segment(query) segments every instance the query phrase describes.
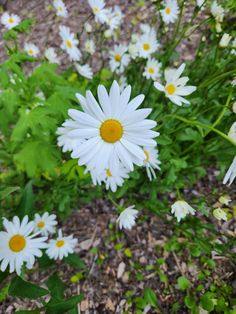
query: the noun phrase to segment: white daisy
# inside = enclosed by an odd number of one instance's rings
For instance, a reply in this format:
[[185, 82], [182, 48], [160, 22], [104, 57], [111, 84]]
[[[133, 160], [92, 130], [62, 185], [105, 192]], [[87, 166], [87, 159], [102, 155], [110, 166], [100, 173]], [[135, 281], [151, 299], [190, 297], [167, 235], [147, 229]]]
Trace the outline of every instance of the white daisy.
[[103, 24], [103, 23], [107, 22], [107, 9], [105, 9], [105, 1], [103, 0], [88, 0], [88, 2], [92, 10], [94, 15], [95, 15], [95, 20]]
[[51, 215], [50, 216], [48, 212], [46, 212], [41, 216], [36, 213], [34, 218], [35, 228], [34, 226], [35, 231], [39, 231], [42, 235], [47, 236], [48, 234], [52, 234], [55, 233], [55, 227], [57, 224], [56, 217], [57, 216], [53, 214]]
[[94, 41], [91, 39], [87, 40], [86, 39], [84, 46], [85, 51], [92, 55], [95, 53], [95, 49], [96, 49]]
[[218, 208], [214, 210], [213, 213], [214, 217], [219, 220], [222, 220], [227, 221], [227, 214], [223, 209], [219, 208]]
[[81, 65], [77, 63], [76, 62], [75, 67], [76, 69], [80, 75], [88, 79], [92, 79], [93, 77], [93, 73], [91, 67], [87, 64]]
[[74, 33], [71, 33], [69, 28], [65, 26], [59, 26], [59, 33], [62, 40], [61, 49], [65, 50], [69, 56], [69, 57], [71, 61], [79, 61], [81, 56], [81, 53], [78, 47], [77, 46], [79, 42]]
[[166, 85], [164, 86], [158, 82], [155, 82], [154, 85], [158, 90], [164, 92], [167, 98], [168, 98], [174, 103], [179, 106], [183, 105], [181, 104], [183, 103], [187, 104], [191, 103], [181, 96], [186, 96], [190, 94], [196, 90], [196, 86], [185, 86], [189, 79], [188, 77], [184, 77], [180, 78], [180, 77], [183, 72], [185, 68], [185, 64], [182, 64], [177, 70], [175, 69], [166, 69], [164, 75], [165, 75]]
[[8, 221], [5, 217], [2, 221], [6, 231], [0, 232], [0, 251], [1, 271], [4, 272], [9, 264], [9, 269], [10, 273], [16, 271], [18, 275], [20, 275], [23, 264], [26, 263], [26, 267], [30, 270], [35, 262], [35, 257], [41, 257], [42, 253], [41, 249], [46, 248], [47, 244], [45, 242], [47, 239], [47, 237], [43, 237], [35, 238], [38, 234], [32, 234], [34, 227], [34, 221], [28, 222], [28, 216], [25, 216], [21, 223], [19, 218], [15, 216], [12, 221]]
[[139, 52], [139, 56], [145, 58], [149, 58], [152, 53], [156, 52], [159, 46], [158, 42], [157, 41], [155, 32], [152, 31], [148, 33], [145, 33], [139, 37], [139, 39], [137, 43], [137, 45]]
[[32, 43], [25, 43], [24, 48], [24, 50], [29, 56], [36, 57], [39, 55], [39, 48], [35, 45]]
[[112, 9], [111, 8], [107, 10], [107, 18], [106, 23], [109, 27], [109, 29], [111, 32], [118, 28], [120, 25], [121, 21], [120, 19]]
[[18, 25], [21, 21], [21, 20], [18, 15], [13, 14], [9, 14], [8, 12], [5, 12], [1, 17], [1, 22], [7, 29], [11, 29]]
[[220, 5], [218, 5], [217, 1], [214, 1], [211, 6], [211, 13], [214, 17], [216, 21], [220, 23], [223, 22], [224, 14], [224, 10], [222, 6]]
[[79, 158], [78, 165], [87, 165], [88, 170], [95, 169], [99, 174], [118, 160], [129, 170], [133, 171], [133, 164], [142, 165], [145, 158], [145, 154], [140, 146], [156, 147], [156, 141], [152, 139], [160, 134], [150, 129], [156, 126], [156, 122], [145, 118], [151, 113], [151, 109], [137, 109], [144, 100], [144, 95], [140, 95], [129, 101], [131, 93], [131, 86], [126, 87], [121, 94], [120, 88], [115, 80], [111, 87], [109, 95], [103, 85], [98, 85], [98, 97], [100, 106], [90, 91], [86, 91], [86, 98], [79, 94], [76, 95], [84, 112], [72, 108], [67, 112], [77, 126], [67, 134], [72, 137], [85, 140], [87, 141], [77, 147], [77, 152], [73, 151], [72, 158]]
[[121, 213], [117, 220], [117, 221], [119, 224], [119, 228], [122, 229], [122, 228], [126, 229], [131, 230], [131, 229], [135, 224], [135, 219], [137, 218], [138, 214], [138, 210], [136, 210], [134, 205], [130, 206], [123, 211]]
[[164, 4], [164, 9], [160, 10], [161, 15], [163, 20], [165, 24], [173, 23], [177, 20], [179, 12], [179, 9], [178, 4], [176, 0], [166, 0]]
[[121, 10], [121, 8], [117, 5], [115, 5], [114, 8], [114, 14], [118, 17], [119, 21], [119, 26], [121, 24], [123, 19], [124, 15]]
[[236, 144], [236, 122], [234, 122], [231, 127], [228, 133], [228, 137], [234, 141]]
[[59, 127], [57, 130], [56, 134], [59, 135], [57, 139], [57, 143], [59, 147], [62, 147], [62, 151], [65, 152], [71, 152], [77, 148], [84, 140], [80, 139], [81, 138], [72, 137], [68, 135], [69, 132], [75, 129], [75, 123], [73, 120], [67, 119], [62, 125], [62, 127]]
[[60, 64], [60, 61], [56, 53], [54, 48], [50, 47], [46, 49], [44, 55], [49, 62], [51, 63]]
[[146, 66], [142, 75], [148, 79], [152, 78], [151, 79], [155, 80], [161, 76], [160, 71], [161, 67], [161, 63], [154, 59], [148, 59]]
[[227, 185], [231, 185], [232, 183], [236, 177], [236, 156], [235, 156], [232, 163], [229, 168], [226, 174], [225, 175], [223, 182], [223, 184], [226, 184], [229, 180], [229, 184]]
[[53, 2], [54, 8], [55, 6], [57, 16], [63, 17], [67, 17], [68, 16], [68, 12], [66, 7], [63, 1], [61, 0], [54, 0]]
[[119, 45], [115, 45], [113, 51], [110, 52], [110, 63], [109, 61], [110, 67], [112, 72], [121, 73], [123, 73], [125, 68], [129, 63], [130, 61], [130, 57], [127, 52], [127, 46], [121, 44]]
[[147, 174], [150, 181], [153, 179], [151, 178], [156, 178], [156, 175], [154, 169], [156, 169], [160, 170], [159, 164], [160, 166], [161, 162], [158, 159], [158, 150], [152, 147], [144, 147], [143, 150], [145, 154], [144, 166], [146, 167]]
[[57, 259], [61, 260], [65, 257], [74, 252], [75, 247], [77, 243], [77, 239], [73, 238], [73, 235], [67, 236], [63, 236], [62, 231], [63, 230], [59, 229], [57, 239], [51, 239], [48, 244], [47, 247], [46, 253], [49, 257], [51, 259], [57, 260]]
[[192, 208], [187, 202], [180, 200], [181, 201], [176, 201], [171, 207], [171, 213], [174, 214], [177, 219], [178, 222], [180, 222], [180, 220], [184, 218], [189, 214], [195, 215], [195, 209]]

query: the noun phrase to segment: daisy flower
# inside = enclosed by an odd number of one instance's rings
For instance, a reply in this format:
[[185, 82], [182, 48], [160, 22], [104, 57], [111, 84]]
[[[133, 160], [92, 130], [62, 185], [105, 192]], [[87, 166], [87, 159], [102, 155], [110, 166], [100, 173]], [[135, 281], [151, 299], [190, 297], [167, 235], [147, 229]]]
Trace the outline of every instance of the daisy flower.
[[63, 230], [59, 229], [57, 239], [51, 239], [48, 244], [46, 252], [50, 259], [58, 260], [57, 259], [61, 260], [65, 257], [74, 252], [75, 247], [77, 243], [77, 239], [73, 238], [73, 235], [67, 236], [63, 236], [62, 231]]
[[130, 61], [130, 57], [127, 53], [127, 46], [123, 45], [119, 44], [121, 45], [115, 45], [114, 49], [110, 53], [110, 67], [112, 72], [121, 73], [123, 73], [125, 68], [129, 63]]
[[164, 9], [160, 10], [161, 15], [163, 20], [165, 24], [173, 23], [177, 20], [179, 12], [179, 9], [178, 4], [176, 0], [166, 0], [164, 4]]
[[88, 0], [88, 2], [92, 10], [94, 15], [95, 15], [95, 20], [103, 24], [103, 23], [107, 22], [107, 9], [105, 9], [105, 4], [104, 0]]
[[142, 75], [148, 79], [150, 79], [155, 80], [161, 76], [160, 74], [161, 64], [161, 63], [154, 59], [148, 59], [146, 66]]
[[57, 139], [57, 143], [59, 147], [62, 147], [62, 151], [65, 152], [71, 152], [77, 148], [84, 140], [83, 140], [79, 138], [69, 136], [68, 133], [76, 128], [75, 123], [73, 120], [67, 119], [62, 125], [62, 127], [59, 127], [57, 130], [56, 134], [59, 135]]
[[192, 208], [187, 202], [180, 200], [181, 201], [176, 201], [171, 207], [171, 213], [174, 214], [177, 219], [178, 222], [180, 222], [180, 220], [184, 218], [189, 214], [195, 215], [195, 209]]
[[184, 77], [180, 78], [180, 77], [183, 72], [185, 68], [185, 64], [182, 64], [177, 70], [175, 69], [167, 69], [164, 74], [165, 76], [166, 84], [165, 86], [156, 81], [154, 84], [155, 88], [165, 93], [166, 97], [170, 99], [170, 101], [181, 107], [182, 103], [188, 104], [191, 103], [181, 96], [186, 96], [190, 94], [196, 90], [196, 86], [185, 86], [189, 79], [188, 77]]
[[56, 53], [54, 48], [50, 47], [46, 49], [44, 55], [45, 57], [50, 63], [55, 64], [60, 64], [60, 61]]
[[39, 55], [39, 48], [35, 45], [32, 43], [25, 43], [24, 48], [24, 50], [29, 56], [36, 57]]
[[228, 180], [229, 182], [228, 186], [229, 184], [230, 186], [236, 177], [236, 156], [235, 156], [232, 163], [229, 168], [226, 174], [225, 175], [223, 182], [223, 184], [227, 184]]
[[78, 47], [77, 46], [79, 42], [78, 38], [77, 40], [74, 33], [71, 33], [69, 28], [65, 26], [59, 26], [59, 33], [62, 40], [61, 49], [65, 50], [69, 56], [70, 60], [73, 61], [79, 61], [81, 56], [81, 53]]
[[21, 21], [21, 20], [18, 15], [13, 14], [9, 14], [8, 12], [5, 12], [1, 17], [1, 22], [7, 29], [11, 29], [18, 25]]
[[91, 39], [89, 39], [85, 41], [84, 47], [85, 51], [92, 55], [95, 53], [95, 49], [96, 49], [94, 41]]
[[144, 161], [144, 165], [146, 168], [147, 174], [150, 181], [153, 179], [151, 178], [156, 178], [156, 175], [154, 169], [156, 169], [160, 170], [160, 169], [159, 165], [162, 163], [158, 160], [158, 150], [152, 147], [144, 147], [143, 150], [145, 154], [146, 157]]
[[123, 211], [121, 213], [117, 220], [120, 229], [124, 228], [125, 229], [131, 230], [131, 229], [135, 224], [135, 219], [137, 218], [138, 214], [138, 210], [136, 210], [134, 205], [133, 205], [131, 206], [130, 206]]
[[100, 104], [96, 101], [91, 91], [86, 91], [86, 98], [79, 94], [76, 95], [84, 112], [75, 109], [71, 109], [67, 112], [77, 126], [74, 130], [69, 132], [69, 136], [85, 140], [85, 142], [78, 146], [76, 152], [72, 151], [72, 158], [78, 158], [79, 165], [86, 165], [89, 170], [94, 169], [100, 174], [104, 170], [113, 165], [118, 159], [128, 170], [133, 171], [134, 167], [133, 164], [142, 165], [145, 158], [145, 154], [140, 146], [156, 147], [156, 141], [152, 139], [160, 134], [150, 129], [156, 126], [156, 122], [145, 118], [153, 111], [147, 108], [143, 109], [137, 109], [144, 100], [144, 95], [139, 95], [130, 101], [131, 90], [131, 86], [126, 87], [122, 93], [118, 84], [115, 80], [111, 87], [109, 95], [103, 85], [98, 85], [98, 97]]
[[55, 227], [57, 224], [56, 217], [57, 216], [53, 214], [51, 215], [50, 216], [48, 212], [46, 212], [41, 216], [36, 213], [34, 218], [35, 228], [34, 226], [35, 231], [39, 231], [42, 235], [47, 236], [48, 234], [52, 234], [55, 233]]
[[119, 23], [120, 25], [123, 19], [124, 15], [121, 10], [121, 8], [117, 5], [115, 5], [114, 8], [114, 13], [119, 20]]
[[112, 9], [108, 9], [107, 12], [107, 18], [106, 23], [109, 27], [109, 29], [111, 32], [118, 28], [120, 25], [121, 20], [119, 18]]
[[38, 234], [32, 234], [34, 227], [34, 222], [28, 222], [28, 216], [25, 216], [21, 222], [20, 222], [19, 218], [15, 216], [12, 221], [8, 221], [5, 217], [3, 220], [3, 224], [6, 231], [0, 232], [0, 251], [1, 271], [4, 272], [9, 264], [9, 269], [10, 273], [15, 271], [19, 276], [23, 265], [25, 262], [28, 269], [32, 268], [35, 261], [35, 257], [41, 257], [42, 253], [41, 249], [46, 248], [47, 244], [45, 242], [47, 239], [47, 237], [43, 237], [35, 238]]
[[145, 58], [149, 58], [152, 53], [156, 52], [159, 46], [158, 42], [157, 41], [155, 32], [152, 32], [152, 31], [148, 33], [145, 33], [139, 37], [139, 39], [137, 43], [137, 45], [139, 52], [139, 56]]
[[77, 63], [76, 62], [75, 67], [76, 69], [80, 75], [88, 79], [92, 79], [93, 77], [93, 73], [91, 68], [88, 64], [82, 65], [81, 65]]
[[61, 0], [54, 0], [53, 2], [54, 8], [55, 6], [57, 16], [63, 17], [67, 17], [68, 16], [68, 12], [66, 7], [63, 1]]
[[236, 144], [236, 122], [234, 122], [231, 127], [228, 133], [228, 137], [234, 141]]
[[218, 5], [217, 1], [214, 1], [211, 6], [211, 13], [217, 22], [219, 23], [223, 22], [224, 14], [224, 10], [222, 6], [220, 5]]

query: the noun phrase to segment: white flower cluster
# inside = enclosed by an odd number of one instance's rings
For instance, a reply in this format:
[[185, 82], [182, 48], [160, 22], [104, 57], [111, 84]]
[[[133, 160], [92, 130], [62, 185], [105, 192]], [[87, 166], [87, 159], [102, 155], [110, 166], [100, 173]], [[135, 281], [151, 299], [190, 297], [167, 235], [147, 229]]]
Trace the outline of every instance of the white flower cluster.
[[9, 272], [11, 273], [15, 271], [19, 275], [24, 264], [28, 269], [32, 268], [37, 258], [42, 257], [42, 249], [46, 249], [46, 253], [50, 259], [61, 259], [69, 254], [73, 252], [78, 239], [74, 239], [72, 235], [68, 236], [63, 236], [60, 228], [56, 239], [51, 239], [47, 243], [48, 236], [56, 232], [55, 227], [57, 223], [55, 215], [50, 215], [46, 212], [41, 216], [35, 213], [35, 219], [30, 222], [28, 216], [25, 216], [21, 221], [16, 215], [11, 222], [7, 218], [3, 218], [3, 224], [5, 231], [0, 231], [0, 268], [3, 273], [9, 265]]
[[107, 188], [115, 192], [118, 186], [122, 186], [129, 173], [134, 170], [134, 165], [146, 167], [150, 181], [155, 175], [154, 169], [159, 169], [158, 152], [155, 148], [157, 142], [153, 139], [159, 135], [159, 133], [150, 129], [156, 126], [156, 122], [146, 118], [152, 111], [148, 108], [138, 109], [144, 99], [144, 95], [139, 95], [130, 101], [131, 91], [131, 86], [127, 86], [122, 92], [118, 84], [115, 80], [111, 87], [109, 94], [103, 85], [99, 85], [97, 90], [99, 102], [95, 99], [91, 91], [87, 91], [85, 97], [80, 94], [76, 94], [83, 111], [71, 109], [67, 112], [70, 118], [63, 123], [62, 127], [58, 128], [58, 145], [62, 147], [63, 151], [71, 151], [71, 157], [77, 159], [80, 166], [86, 166], [86, 171], [90, 172], [94, 184], [100, 184], [104, 182]]

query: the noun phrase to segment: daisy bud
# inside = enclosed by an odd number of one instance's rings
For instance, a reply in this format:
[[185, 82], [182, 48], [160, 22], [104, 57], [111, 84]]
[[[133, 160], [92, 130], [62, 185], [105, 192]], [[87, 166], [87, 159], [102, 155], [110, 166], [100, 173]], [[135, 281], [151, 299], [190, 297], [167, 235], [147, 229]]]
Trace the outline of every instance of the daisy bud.
[[226, 196], [222, 196], [219, 198], [219, 202], [224, 205], [228, 206], [231, 201], [231, 200], [228, 195], [224, 195]]
[[171, 207], [171, 213], [174, 214], [177, 219], [178, 222], [180, 222], [180, 220], [184, 218], [189, 214], [195, 215], [195, 209], [194, 209], [186, 202], [182, 200], [178, 200], [180, 201], [176, 201]]
[[227, 214], [220, 208], [218, 208], [214, 210], [213, 213], [214, 217], [218, 220], [222, 220], [227, 221]]
[[230, 39], [231, 41], [232, 36], [228, 35], [230, 34], [224, 33], [220, 41], [219, 45], [221, 48], [225, 48], [229, 45]]

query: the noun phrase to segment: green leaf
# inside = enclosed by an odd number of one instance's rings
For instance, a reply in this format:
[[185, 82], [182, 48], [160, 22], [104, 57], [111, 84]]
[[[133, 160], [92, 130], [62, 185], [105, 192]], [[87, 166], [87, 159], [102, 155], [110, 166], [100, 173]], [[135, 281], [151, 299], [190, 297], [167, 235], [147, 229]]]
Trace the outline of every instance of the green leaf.
[[59, 299], [59, 300], [64, 298], [65, 285], [64, 284], [58, 276], [57, 273], [55, 273], [51, 276], [50, 276], [46, 283], [49, 290], [51, 294], [52, 298], [54, 298]]
[[187, 308], [191, 309], [196, 305], [195, 302], [194, 298], [192, 296], [188, 295], [184, 298], [184, 302]]
[[190, 286], [190, 281], [184, 276], [182, 276], [178, 278], [177, 282], [179, 289], [184, 290], [188, 289]]
[[145, 288], [144, 291], [144, 298], [147, 303], [147, 304], [151, 305], [151, 306], [156, 308], [157, 306], [157, 298], [155, 292], [150, 288]]
[[160, 135], [157, 139], [157, 143], [161, 145], [168, 145], [172, 143], [172, 141], [170, 137], [166, 135]]
[[17, 314], [39, 314], [43, 312], [39, 309], [34, 309], [36, 310], [22, 310], [14, 312]]
[[83, 295], [81, 294], [82, 295], [74, 296], [66, 300], [58, 301], [51, 301], [44, 307], [48, 310], [46, 310], [46, 314], [62, 314], [67, 312], [75, 307], [83, 299]]
[[25, 217], [23, 216], [28, 215], [32, 212], [33, 208], [33, 203], [34, 197], [33, 193], [32, 180], [28, 182], [25, 187], [23, 193], [19, 206], [18, 213], [19, 217]]
[[209, 312], [210, 312], [214, 310], [214, 304], [210, 295], [206, 293], [206, 294], [201, 297], [200, 302], [201, 307], [205, 310]]
[[71, 255], [67, 255], [69, 256], [65, 258], [62, 260], [71, 266], [77, 269], [81, 269], [85, 268], [85, 264], [84, 263], [80, 258], [78, 255], [74, 254], [69, 254]]
[[49, 291], [36, 285], [29, 282], [25, 281], [21, 278], [17, 276], [12, 281], [10, 285], [8, 293], [12, 296], [23, 298], [36, 299], [48, 294], [49, 294]]
[[20, 189], [19, 187], [10, 187], [6, 188], [4, 190], [0, 191], [0, 200], [1, 200], [7, 197], [7, 196]]

